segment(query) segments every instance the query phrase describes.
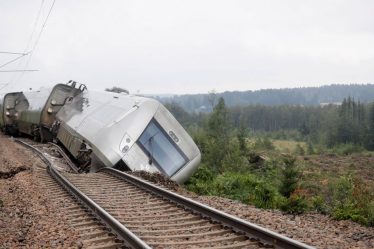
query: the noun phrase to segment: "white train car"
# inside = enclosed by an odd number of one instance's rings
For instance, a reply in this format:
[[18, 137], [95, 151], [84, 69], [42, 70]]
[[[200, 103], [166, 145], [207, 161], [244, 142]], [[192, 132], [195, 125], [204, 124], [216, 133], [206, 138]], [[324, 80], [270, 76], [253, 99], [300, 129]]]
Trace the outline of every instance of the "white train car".
[[4, 127], [4, 123], [3, 114], [4, 113], [3, 102], [4, 96], [5, 94], [0, 93], [0, 131], [2, 131]]
[[[142, 170], [150, 172], [160, 172], [175, 181], [181, 183], [187, 180], [197, 168], [201, 157], [200, 151], [190, 136], [167, 109], [160, 103], [154, 99], [131, 95], [105, 92], [84, 91], [66, 104], [57, 114], [58, 126], [57, 138], [70, 152], [79, 161], [84, 164], [89, 158], [100, 162], [105, 166], [123, 168], [133, 171]], [[92, 167], [91, 172], [98, 169]]]

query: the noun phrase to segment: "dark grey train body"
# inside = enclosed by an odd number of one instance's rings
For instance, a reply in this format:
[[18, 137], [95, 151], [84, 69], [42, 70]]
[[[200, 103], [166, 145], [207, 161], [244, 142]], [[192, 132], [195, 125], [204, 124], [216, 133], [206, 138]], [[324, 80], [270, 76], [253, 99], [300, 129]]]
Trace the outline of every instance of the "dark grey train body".
[[51, 88], [45, 88], [32, 92], [15, 92], [6, 94], [4, 97], [5, 115], [3, 115], [5, 122], [5, 128], [7, 132], [13, 135], [20, 133], [26, 134], [34, 137], [39, 138], [43, 141], [52, 141], [53, 137], [51, 131], [52, 126], [55, 121], [55, 116], [57, 113], [65, 103], [67, 99], [72, 98], [78, 94], [80, 90], [72, 86], [65, 84], [58, 84]]
[[16, 126], [17, 126], [16, 120], [18, 119], [19, 115], [19, 113], [16, 105], [17, 99], [17, 97], [21, 94], [23, 93], [20, 92], [15, 92], [11, 93], [8, 93], [4, 95], [2, 104], [3, 108], [2, 117], [3, 124], [3, 128], [6, 134], [10, 134], [13, 135], [17, 133], [18, 133], [17, 130]]
[[167, 109], [160, 103], [153, 99], [133, 95], [102, 92], [87, 91], [84, 87], [76, 88], [74, 82], [72, 85], [58, 84], [53, 88], [32, 92], [16, 92], [5, 94], [0, 105], [0, 126], [8, 133], [14, 135], [21, 133], [27, 134], [43, 141], [58, 140], [83, 167], [89, 168], [91, 161], [98, 162], [99, 168], [91, 168], [92, 172], [103, 166], [116, 167], [133, 171], [140, 170], [151, 172], [159, 172], [180, 183], [185, 181], [196, 169], [200, 161], [201, 155], [199, 150], [193, 140]]

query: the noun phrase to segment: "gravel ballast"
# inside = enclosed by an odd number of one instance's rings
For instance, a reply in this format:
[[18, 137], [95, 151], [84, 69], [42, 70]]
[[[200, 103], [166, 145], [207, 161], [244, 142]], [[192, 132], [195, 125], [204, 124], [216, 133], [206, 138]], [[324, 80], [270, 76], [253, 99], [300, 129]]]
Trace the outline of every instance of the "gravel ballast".
[[37, 183], [38, 179], [34, 178], [33, 167], [43, 163], [38, 158], [21, 146], [2, 134], [0, 134], [0, 170], [2, 177], [0, 181], [0, 248], [78, 248], [79, 242], [78, 235], [71, 229], [63, 215], [46, 196], [46, 189], [40, 189]]
[[[63, 214], [47, 196], [46, 190], [38, 187], [37, 180], [32, 168], [43, 163], [32, 153], [6, 136], [0, 133], [0, 248], [76, 248], [80, 247], [79, 235], [70, 227]], [[319, 248], [374, 248], [374, 228], [366, 227], [350, 221], [335, 221], [328, 216], [316, 213], [309, 213], [301, 215], [286, 215], [276, 210], [263, 210], [228, 199], [210, 196], [198, 196], [158, 175], [143, 173], [134, 173], [150, 181], [156, 182], [181, 194], [218, 209], [292, 238]]]
[[152, 174], [144, 172], [134, 172], [133, 174], [154, 183], [157, 183], [164, 187], [177, 192], [182, 195], [187, 196], [197, 201], [225, 212], [261, 226], [291, 238], [319, 248], [334, 249], [369, 248], [374, 249], [374, 228], [370, 227], [366, 227], [351, 221], [338, 221], [331, 218], [329, 216], [313, 212], [300, 215], [291, 215], [285, 214], [278, 210], [269, 210], [259, 209], [249, 205], [243, 204], [237, 201], [215, 196], [199, 196], [186, 190], [175, 183], [168, 180], [163, 176], [159, 174]]

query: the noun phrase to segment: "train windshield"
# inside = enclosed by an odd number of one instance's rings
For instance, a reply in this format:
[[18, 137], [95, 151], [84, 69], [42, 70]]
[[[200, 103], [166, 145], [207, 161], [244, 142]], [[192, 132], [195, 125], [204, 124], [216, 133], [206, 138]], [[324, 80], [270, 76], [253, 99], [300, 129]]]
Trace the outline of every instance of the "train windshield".
[[160, 170], [169, 176], [171, 176], [177, 172], [182, 166], [186, 164], [187, 158], [165, 132], [159, 124], [154, 120], [152, 120], [138, 140], [138, 143], [145, 152], [149, 158], [150, 162], [155, 164]]

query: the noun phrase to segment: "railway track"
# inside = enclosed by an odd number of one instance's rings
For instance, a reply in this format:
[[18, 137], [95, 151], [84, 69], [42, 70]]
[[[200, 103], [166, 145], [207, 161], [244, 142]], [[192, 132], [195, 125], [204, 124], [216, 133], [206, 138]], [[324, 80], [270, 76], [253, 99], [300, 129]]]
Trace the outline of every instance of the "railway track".
[[[35, 151], [48, 166], [41, 179], [48, 182], [46, 187], [53, 187], [57, 194], [53, 198], [67, 198], [67, 192], [62, 189], [58, 191], [56, 180], [91, 213], [80, 211], [77, 202], [71, 201], [65, 207], [73, 222], [79, 222], [73, 227], [82, 229], [82, 237], [87, 230], [89, 246], [95, 245], [95, 240], [108, 248], [124, 247], [137, 248], [218, 248], [222, 249], [231, 248], [313, 248], [304, 244], [245, 221], [179, 195], [136, 177], [114, 169], [106, 168], [97, 173], [87, 174], [76, 174], [57, 170], [52, 159], [34, 146], [21, 142]], [[102, 227], [88, 228], [91, 226], [100, 226]]]

